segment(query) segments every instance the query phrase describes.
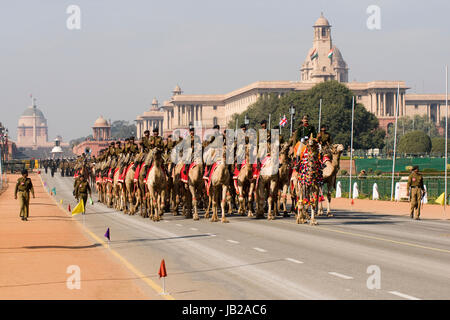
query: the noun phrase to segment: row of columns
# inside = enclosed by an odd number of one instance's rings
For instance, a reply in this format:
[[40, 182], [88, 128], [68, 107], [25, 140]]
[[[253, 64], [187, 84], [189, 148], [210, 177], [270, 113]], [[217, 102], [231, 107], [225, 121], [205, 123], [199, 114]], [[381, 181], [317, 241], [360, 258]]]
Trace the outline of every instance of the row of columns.
[[173, 108], [175, 109], [174, 116], [176, 125], [180, 127], [188, 127], [190, 123], [194, 124], [195, 121], [201, 121], [203, 118], [203, 106], [201, 105], [177, 105]]
[[137, 139], [140, 139], [143, 135], [143, 133], [147, 130], [151, 131], [158, 126], [159, 130], [159, 135], [161, 135], [162, 137], [163, 131], [163, 119], [159, 118], [157, 119], [147, 119], [137, 120]]
[[110, 138], [110, 127], [98, 128], [94, 127], [93, 129], [94, 133], [94, 137], [93, 135], [94, 140], [106, 140]]
[[[375, 92], [369, 93], [370, 97], [370, 111], [378, 117], [395, 116], [395, 109], [397, 105], [397, 91], [393, 92]], [[400, 91], [400, 99], [399, 103], [398, 116], [400, 117], [405, 115], [405, 93]], [[387, 107], [388, 94], [392, 94], [393, 98], [393, 103], [389, 111]]]

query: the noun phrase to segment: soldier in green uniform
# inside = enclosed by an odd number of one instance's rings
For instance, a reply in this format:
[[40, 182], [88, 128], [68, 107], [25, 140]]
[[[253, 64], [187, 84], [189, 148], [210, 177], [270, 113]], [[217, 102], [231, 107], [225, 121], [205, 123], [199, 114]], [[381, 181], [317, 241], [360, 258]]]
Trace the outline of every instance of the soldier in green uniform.
[[[410, 218], [414, 218], [416, 220], [420, 220], [420, 208], [422, 197], [425, 192], [423, 182], [423, 176], [419, 172], [419, 168], [416, 164], [412, 169], [412, 173], [410, 175], [408, 179], [407, 188], [407, 196], [410, 196]], [[414, 211], [416, 211], [416, 215], [414, 215]]]
[[28, 172], [25, 168], [22, 172], [22, 177], [18, 179], [16, 184], [14, 196], [16, 200], [19, 192], [20, 210], [20, 216], [23, 221], [27, 221], [29, 214], [29, 205], [30, 195], [30, 190], [34, 199], [35, 197], [34, 188], [31, 180], [28, 176]]
[[88, 193], [90, 198], [91, 197], [92, 197], [91, 193], [91, 189], [89, 184], [84, 177], [85, 176], [80, 175], [79, 179], [79, 183], [77, 185], [75, 189], [75, 196], [77, 200], [82, 199], [83, 201], [84, 206], [86, 209]]
[[[189, 137], [188, 137], [182, 142], [186, 145], [184, 145], [184, 151], [186, 151], [187, 155], [187, 156], [183, 154], [183, 158], [186, 164], [184, 173], [187, 174], [187, 171], [190, 163], [194, 162], [196, 154], [195, 153], [196, 150], [200, 150], [200, 154], [202, 150], [201, 138], [197, 135], [195, 135], [195, 128], [191, 126], [190, 125], [189, 132]], [[190, 148], [191, 152], [188, 151]]]
[[209, 138], [209, 139], [203, 142], [203, 147], [204, 151], [208, 151], [206, 149], [207, 147], [215, 149], [215, 154], [214, 158], [210, 157], [205, 161], [206, 163], [203, 179], [208, 180], [208, 176], [210, 172], [210, 170], [213, 164], [217, 159], [222, 157], [222, 155], [218, 154], [222, 148], [223, 146], [223, 137], [221, 133], [220, 132], [220, 126], [218, 125], [214, 125], [213, 127], [214, 131], [212, 135]]
[[145, 130], [144, 132], [144, 136], [141, 139], [141, 145], [143, 146], [144, 152], [148, 152], [150, 148], [149, 142], [150, 138], [150, 132], [149, 130]]
[[172, 150], [175, 146], [176, 144], [174, 140], [173, 142], [172, 135], [169, 135], [167, 138], [167, 140], [164, 146], [166, 150], [166, 153], [170, 155], [170, 154]]
[[332, 140], [331, 135], [327, 132], [327, 128], [326, 125], [322, 125], [320, 129], [320, 133], [317, 136], [317, 140], [321, 146], [323, 150], [325, 148], [327, 148], [332, 145]]
[[132, 153], [130, 154], [134, 155], [139, 152], [138, 147], [135, 142], [135, 138], [133, 136], [129, 138], [129, 144], [128, 153]]
[[153, 130], [153, 134], [149, 139], [149, 149], [151, 150], [155, 148], [162, 150], [164, 149], [164, 144], [163, 139], [160, 135], [159, 137], [159, 128], [157, 127], [156, 126]]

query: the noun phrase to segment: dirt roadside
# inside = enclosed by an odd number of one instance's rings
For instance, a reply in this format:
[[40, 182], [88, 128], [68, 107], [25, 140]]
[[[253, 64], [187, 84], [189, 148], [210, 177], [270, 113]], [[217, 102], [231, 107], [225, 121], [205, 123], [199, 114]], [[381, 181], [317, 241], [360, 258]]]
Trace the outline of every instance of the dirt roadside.
[[[31, 174], [36, 196], [31, 200], [29, 221], [22, 221], [19, 217], [19, 201], [14, 199], [14, 190], [18, 175], [9, 175], [9, 187], [0, 197], [0, 299], [158, 299], [162, 299], [156, 292], [151, 296], [144, 292], [137, 283], [136, 275], [127, 269], [116, 259], [108, 253], [107, 249], [88, 238], [83, 232], [78, 223], [60, 209], [45, 191], [37, 174]], [[67, 273], [68, 267], [72, 265], [80, 267], [81, 289], [68, 289], [67, 282], [72, 273]]]

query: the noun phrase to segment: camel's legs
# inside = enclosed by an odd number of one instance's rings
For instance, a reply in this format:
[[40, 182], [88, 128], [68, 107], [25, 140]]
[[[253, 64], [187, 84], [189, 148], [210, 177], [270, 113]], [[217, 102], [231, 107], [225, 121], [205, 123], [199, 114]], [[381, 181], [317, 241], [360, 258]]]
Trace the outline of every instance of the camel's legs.
[[223, 185], [221, 189], [222, 189], [222, 196], [221, 207], [222, 215], [221, 222], [226, 223], [230, 222], [226, 219], [225, 212], [226, 197], [228, 193], [228, 187], [227, 185]]

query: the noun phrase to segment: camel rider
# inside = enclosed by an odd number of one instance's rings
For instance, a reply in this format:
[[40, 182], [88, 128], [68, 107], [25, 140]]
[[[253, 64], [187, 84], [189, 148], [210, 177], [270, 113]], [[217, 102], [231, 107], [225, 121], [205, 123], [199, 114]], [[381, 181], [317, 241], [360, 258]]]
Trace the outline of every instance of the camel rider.
[[213, 130], [214, 128], [214, 133], [210, 136], [208, 140], [203, 143], [203, 147], [204, 151], [209, 145], [209, 149], [214, 149], [214, 151], [210, 151], [216, 153], [213, 159], [211, 156], [211, 153], [208, 154], [210, 158], [205, 160], [206, 164], [203, 179], [208, 180], [208, 176], [211, 168], [213, 164], [218, 158], [217, 152], [220, 152], [223, 146], [223, 137], [221, 133], [220, 132], [220, 126], [218, 125], [214, 125]]
[[172, 138], [172, 135], [169, 135], [167, 138], [167, 139], [164, 144], [164, 149], [165, 147], [166, 154], [170, 155], [171, 152], [174, 147], [175, 147], [176, 143]]
[[311, 138], [312, 135], [313, 139], [316, 135], [316, 131], [314, 127], [315, 126], [310, 125], [309, 122], [309, 117], [308, 115], [304, 115], [302, 119], [302, 125], [299, 126], [293, 136], [294, 137], [292, 146], [293, 144], [294, 148], [298, 142], [300, 142], [300, 146], [298, 147], [296, 156], [299, 156], [300, 152], [305, 144], [307, 140]]
[[107, 152], [107, 156], [113, 156], [115, 153], [115, 143], [113, 142], [111, 142], [109, 147], [108, 148]]
[[322, 125], [319, 133], [317, 136], [317, 140], [321, 148], [322, 153], [325, 153], [330, 147], [332, 143], [332, 139], [330, 134], [327, 131], [327, 127], [326, 125]]
[[134, 142], [134, 137], [129, 137], [131, 138], [126, 139], [126, 145], [124, 151], [124, 152], [127, 157], [128, 154], [128, 160], [127, 162], [123, 162], [121, 167], [120, 170], [119, 174], [123, 174], [123, 172], [133, 160], [136, 153], [138, 153], [138, 148], [136, 144]]
[[164, 142], [162, 137], [160, 136], [159, 135], [159, 128], [157, 127], [155, 127], [152, 132], [153, 134], [149, 139], [149, 149], [151, 150], [155, 148], [157, 148], [161, 150], [164, 150]]
[[[187, 171], [190, 163], [194, 162], [195, 158], [195, 154], [196, 146], [200, 150], [200, 154], [202, 149], [201, 142], [201, 140], [199, 136], [195, 135], [195, 131], [194, 127], [190, 126], [189, 131], [189, 136], [184, 142], [185, 144], [184, 149], [187, 153], [188, 155], [187, 157], [183, 156], [184, 158], [185, 163], [189, 165], [184, 166], [184, 170], [185, 175], [187, 175]], [[191, 150], [190, 155], [188, 151], [188, 150]]]
[[148, 151], [150, 148], [149, 142], [150, 136], [150, 131], [148, 130], [146, 130], [144, 131], [144, 135], [141, 139], [141, 145], [143, 146], [144, 152], [148, 152]]
[[[152, 132], [154, 134], [149, 138], [148, 143], [149, 141], [149, 151], [151, 151], [156, 148], [156, 149], [160, 151], [164, 151], [164, 142], [162, 137], [160, 136], [159, 135], [159, 128], [157, 127], [155, 127]], [[151, 158], [149, 164], [145, 168], [149, 167], [150, 168], [152, 163], [152, 159]]]
[[135, 142], [135, 140], [134, 136], [133, 136], [129, 138], [129, 147], [128, 152], [132, 154], [133, 155], [134, 155], [139, 152], [138, 147]]
[[[262, 120], [260, 123], [261, 126], [260, 129], [265, 130], [267, 130], [267, 137], [266, 139], [267, 147], [266, 151], [267, 150], [271, 149], [269, 147], [271, 140], [271, 133], [270, 129], [267, 129], [267, 122], [266, 120]], [[259, 133], [260, 135], [260, 131], [258, 129], [257, 134], [257, 143], [258, 151], [260, 146], [259, 147], [260, 138]]]

